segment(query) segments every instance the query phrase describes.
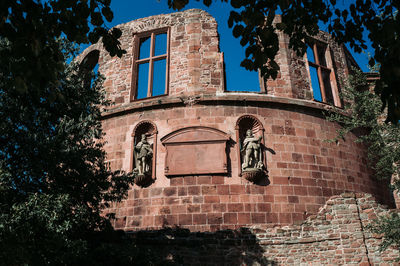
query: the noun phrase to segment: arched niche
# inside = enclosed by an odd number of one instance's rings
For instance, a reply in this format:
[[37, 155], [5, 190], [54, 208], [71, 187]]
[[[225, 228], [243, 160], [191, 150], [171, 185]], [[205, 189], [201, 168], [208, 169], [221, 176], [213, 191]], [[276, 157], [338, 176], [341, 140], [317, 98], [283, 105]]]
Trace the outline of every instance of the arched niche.
[[81, 62], [79, 66], [79, 71], [80, 73], [83, 77], [84, 82], [84, 86], [85, 88], [90, 86], [92, 81], [92, 72], [97, 72], [100, 53], [100, 51], [98, 50], [93, 50], [87, 54]]
[[[140, 178], [141, 180], [144, 177], [151, 177], [152, 180], [155, 180], [156, 176], [156, 164], [157, 142], [157, 135], [158, 133], [156, 125], [151, 121], [146, 120], [138, 123], [134, 128], [132, 134], [132, 138], [131, 169], [136, 175], [135, 179], [140, 183], [134, 182], [141, 186]], [[149, 165], [150, 169], [143, 169], [143, 160], [149, 160], [148, 167]], [[150, 155], [149, 149], [151, 149], [151, 158], [143, 158], [143, 156], [149, 157]]]
[[235, 129], [236, 133], [236, 141], [238, 145], [237, 152], [239, 176], [243, 176], [245, 172], [246, 174], [245, 178], [251, 181], [256, 181], [256, 179], [265, 175], [266, 159], [265, 153], [265, 149], [264, 128], [262, 124], [259, 119], [252, 115], [244, 115], [239, 117], [236, 123]]
[[180, 129], [168, 134], [161, 139], [162, 144], [166, 147], [165, 170], [165, 176], [189, 175], [210, 174], [224, 174], [228, 173], [227, 160], [226, 144], [230, 137], [226, 133], [214, 128], [199, 126], [193, 126]]
[[99, 58], [100, 52], [99, 50], [93, 50], [87, 54], [81, 62], [80, 66], [81, 70], [82, 68], [88, 70], [93, 70], [98, 62]]

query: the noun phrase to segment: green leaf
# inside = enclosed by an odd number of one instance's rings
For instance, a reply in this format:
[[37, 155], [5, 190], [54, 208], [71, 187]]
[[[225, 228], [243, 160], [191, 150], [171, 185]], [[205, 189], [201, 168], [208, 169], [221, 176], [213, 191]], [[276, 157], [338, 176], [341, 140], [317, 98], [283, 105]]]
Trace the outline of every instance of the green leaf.
[[97, 12], [93, 12], [92, 14], [91, 12], [91, 23], [95, 26], [101, 26], [103, 23], [103, 21], [101, 13]]
[[100, 0], [98, 1], [104, 4], [104, 5], [109, 6], [111, 4], [111, 0]]
[[118, 28], [112, 28], [111, 33], [113, 37], [117, 39], [121, 37], [122, 33], [122, 31]]
[[207, 6], [208, 7], [211, 5], [212, 1], [213, 0], [203, 0], [203, 4]]
[[234, 11], [231, 11], [230, 14], [228, 21], [228, 25], [230, 28], [234, 25], [232, 24], [235, 23], [241, 20], [241, 15], [238, 13]]
[[243, 67], [244, 67], [248, 70], [252, 70], [254, 67], [254, 63], [249, 59], [244, 59], [241, 63], [240, 65]]
[[110, 8], [110, 7], [107, 6], [102, 8], [102, 13], [108, 22], [111, 22], [113, 19], [113, 13]]
[[284, 23], [277, 23], [276, 26], [277, 29], [282, 31], [286, 29], [286, 24]]
[[88, 36], [89, 41], [93, 44], [98, 42], [99, 38], [100, 38], [100, 34], [97, 32], [90, 32]]
[[168, 0], [169, 7], [171, 7], [176, 10], [180, 10], [184, 8], [189, 2], [189, 0], [171, 0], [173, 1]]
[[232, 33], [233, 31], [233, 35], [236, 39], [237, 38], [242, 35], [243, 31], [244, 31], [244, 27], [241, 25], [235, 25], [235, 28], [234, 26]]
[[27, 87], [26, 83], [23, 78], [19, 77], [16, 77], [15, 80], [15, 87], [16, 91], [20, 93], [20, 94], [25, 93], [27, 93]]
[[232, 7], [236, 8], [240, 8], [243, 4], [244, 3], [240, 0], [231, 0], [231, 3]]
[[344, 20], [348, 20], [347, 19], [348, 14], [349, 14], [347, 10], [343, 10], [342, 13], [342, 17], [343, 15]]

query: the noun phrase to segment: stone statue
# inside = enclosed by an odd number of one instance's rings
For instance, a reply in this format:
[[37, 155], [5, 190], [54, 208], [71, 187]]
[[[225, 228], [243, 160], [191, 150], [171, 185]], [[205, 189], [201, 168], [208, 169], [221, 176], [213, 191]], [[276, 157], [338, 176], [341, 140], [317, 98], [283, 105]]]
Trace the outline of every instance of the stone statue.
[[138, 175], [144, 175], [149, 173], [151, 169], [152, 158], [153, 154], [152, 146], [148, 142], [145, 134], [141, 134], [141, 140], [140, 142], [136, 144], [135, 148], [136, 154], [136, 168], [138, 172]]
[[244, 140], [243, 141], [243, 146], [241, 151], [243, 155], [243, 158], [242, 171], [257, 171], [262, 170], [263, 166], [262, 160], [261, 143], [261, 136], [255, 138], [251, 129], [246, 130], [246, 136]]

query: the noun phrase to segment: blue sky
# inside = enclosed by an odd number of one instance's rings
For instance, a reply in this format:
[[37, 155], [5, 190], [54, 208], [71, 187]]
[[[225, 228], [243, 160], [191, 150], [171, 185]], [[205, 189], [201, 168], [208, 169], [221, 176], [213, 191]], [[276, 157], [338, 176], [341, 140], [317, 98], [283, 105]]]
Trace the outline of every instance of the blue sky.
[[[220, 48], [224, 55], [226, 68], [227, 90], [254, 91], [259, 91], [258, 73], [245, 70], [240, 64], [244, 57], [244, 50], [237, 39], [232, 36], [232, 32], [227, 23], [231, 7], [228, 3], [214, 2], [209, 9], [201, 3], [191, 0], [184, 10], [194, 8], [200, 8], [207, 11], [217, 20], [218, 26], [218, 31], [220, 35]], [[112, 27], [119, 24], [128, 22], [136, 19], [159, 14], [166, 14], [175, 12], [167, 7], [167, 0], [152, 0], [140, 1], [112, 0], [111, 7], [114, 13], [114, 20], [106, 25]], [[353, 53], [353, 55], [363, 71], [368, 71], [367, 65], [368, 61], [366, 54], [357, 54]]]

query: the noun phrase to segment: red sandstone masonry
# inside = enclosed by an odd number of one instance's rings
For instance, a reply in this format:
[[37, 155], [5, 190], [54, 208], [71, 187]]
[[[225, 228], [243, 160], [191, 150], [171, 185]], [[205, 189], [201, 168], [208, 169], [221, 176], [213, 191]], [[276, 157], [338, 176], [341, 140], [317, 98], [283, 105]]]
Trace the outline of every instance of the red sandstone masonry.
[[[373, 234], [365, 229], [372, 219], [390, 213], [384, 206], [379, 205], [371, 195], [367, 194], [344, 193], [330, 198], [317, 214], [310, 217], [298, 225], [284, 226], [275, 226], [255, 225], [232, 231], [229, 226], [225, 226], [223, 231], [219, 231], [215, 233], [191, 233], [182, 229], [168, 229], [157, 231], [140, 231], [140, 235], [132, 231], [132, 237], [139, 246], [143, 246], [143, 240], [160, 255], [171, 258], [177, 256], [182, 259], [185, 265], [252, 265], [256, 264], [267, 265], [346, 265], [350, 264], [361, 265], [398, 265], [397, 259], [400, 255], [399, 251], [391, 247], [379, 253], [379, 246], [382, 240], [381, 236]], [[248, 223], [252, 220], [249, 214], [238, 214], [226, 213], [222, 216], [219, 214], [209, 215], [208, 220], [211, 224], [218, 224], [224, 221]], [[192, 217], [198, 223], [204, 224], [206, 217], [203, 213]], [[205, 227], [192, 227], [194, 232]]]
[[[115, 228], [132, 231], [178, 226], [196, 232], [214, 232], [227, 229], [252, 228], [252, 234], [257, 236], [257, 244], [266, 249], [263, 256], [281, 264], [293, 264], [308, 263], [325, 264], [368, 263], [365, 250], [367, 245], [371, 263], [383, 264], [386, 260], [391, 261], [396, 254], [391, 251], [379, 258], [376, 248], [380, 240], [366, 235], [366, 245], [361, 240], [360, 219], [363, 224], [382, 211], [368, 205], [373, 203], [372, 198], [361, 196], [334, 196], [345, 192], [370, 193], [382, 203], [388, 196], [385, 185], [375, 180], [367, 166], [366, 148], [354, 142], [356, 136], [351, 133], [342, 141], [337, 144], [325, 142], [336, 136], [337, 124], [327, 121], [322, 114], [322, 110], [330, 109], [326, 105], [312, 101], [305, 59], [296, 57], [287, 47], [287, 37], [279, 33], [280, 49], [277, 60], [282, 68], [276, 81], [268, 80], [264, 94], [252, 93], [224, 92], [223, 81], [223, 71], [216, 22], [208, 13], [198, 10], [181, 12], [144, 18], [121, 25], [122, 34], [121, 43], [127, 54], [123, 59], [112, 58], [96, 44], [83, 52], [82, 57], [94, 49], [100, 49], [99, 71], [106, 76], [105, 85], [108, 99], [116, 103], [104, 113], [103, 126], [105, 133], [107, 158], [112, 169], [132, 171], [132, 131], [139, 122], [149, 120], [155, 124], [158, 134], [155, 182], [145, 189], [134, 185], [129, 191], [127, 198], [120, 203], [115, 203], [106, 211], [116, 213]], [[174, 131], [188, 126], [203, 126], [221, 130], [230, 136], [227, 152], [229, 174], [224, 175], [211, 175], [166, 177], [164, 173], [166, 150], [159, 139]], [[162, 27], [171, 27], [170, 53], [169, 94], [165, 96], [130, 102], [131, 92], [134, 34]], [[258, 119], [264, 128], [266, 166], [269, 178], [258, 184], [250, 183], [239, 176], [237, 148], [235, 124], [242, 115], [250, 115]], [[339, 81], [346, 81], [343, 49], [331, 41], [326, 34], [322, 33], [316, 37], [329, 43], [334, 55]], [[367, 207], [359, 207], [360, 218], [355, 213], [361, 203]], [[226, 245], [229, 250], [235, 249], [233, 245]], [[224, 260], [229, 262], [229, 256], [223, 255]]]

